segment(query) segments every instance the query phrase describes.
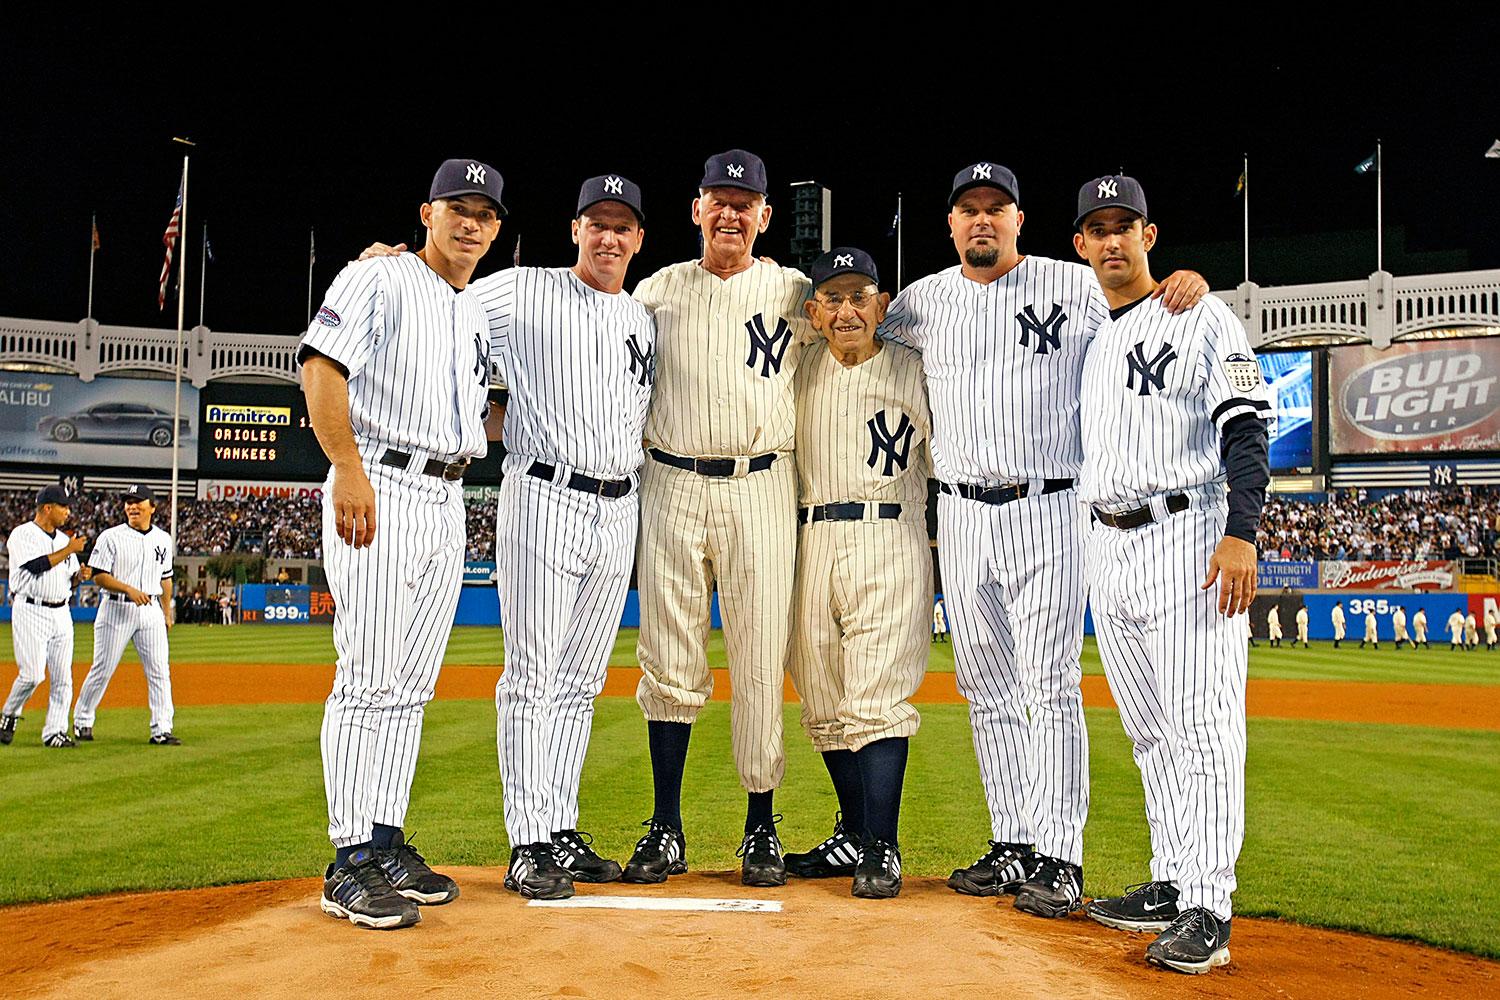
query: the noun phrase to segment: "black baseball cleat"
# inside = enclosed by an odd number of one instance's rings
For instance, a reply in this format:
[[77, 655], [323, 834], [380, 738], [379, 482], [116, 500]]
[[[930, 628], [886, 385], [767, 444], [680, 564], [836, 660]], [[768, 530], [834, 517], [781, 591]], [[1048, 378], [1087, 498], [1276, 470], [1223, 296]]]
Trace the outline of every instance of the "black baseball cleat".
[[555, 833], [552, 840], [552, 853], [557, 864], [571, 875], [574, 882], [595, 883], [606, 883], [618, 880], [622, 874], [621, 866], [615, 861], [601, 857], [590, 847], [594, 839], [588, 833], [572, 830], [566, 830]]
[[787, 874], [801, 878], [815, 878], [849, 877], [854, 875], [859, 859], [859, 844], [845, 832], [841, 819], [836, 817], [835, 825], [831, 836], [808, 852], [802, 853], [787, 853], [783, 858]]
[[322, 911], [336, 918], [347, 919], [355, 926], [374, 929], [393, 929], [417, 924], [421, 918], [416, 904], [398, 893], [387, 879], [372, 850], [365, 848], [353, 853], [342, 866], [330, 865], [325, 875], [325, 883], [320, 902]]
[[901, 887], [901, 859], [899, 850], [895, 845], [876, 839], [871, 839], [861, 849], [859, 861], [853, 876], [851, 894], [856, 897], [870, 899], [894, 898], [899, 894]]
[[74, 740], [81, 742], [90, 742], [94, 741], [93, 730], [91, 726], [75, 726], [73, 732]]
[[421, 905], [439, 905], [450, 902], [460, 895], [460, 889], [452, 878], [432, 870], [421, 855], [412, 847], [410, 839], [403, 837], [400, 841], [392, 844], [390, 848], [376, 851], [376, 860], [393, 889], [402, 896]]
[[1014, 893], [1037, 864], [1036, 856], [1026, 844], [990, 841], [990, 850], [969, 867], [955, 870], [946, 882], [949, 887], [960, 893], [977, 896], [994, 896], [1003, 893]]
[[781, 817], [777, 816], [770, 823], [761, 823], [746, 833], [737, 854], [742, 860], [741, 880], [743, 885], [758, 887], [782, 886], [786, 884], [787, 869], [782, 856], [782, 848], [775, 830], [775, 824]]
[[1014, 903], [1016, 909], [1038, 916], [1052, 918], [1067, 916], [1082, 905], [1082, 867], [1056, 858], [1040, 856], [1038, 866], [1018, 889]]
[[182, 741], [174, 736], [171, 732], [163, 733], [152, 735], [148, 741], [150, 745], [159, 746], [177, 746], [182, 745]]
[[51, 748], [75, 748], [77, 745], [73, 739], [68, 736], [66, 732], [58, 732], [46, 737], [43, 741], [43, 746]]
[[529, 899], [553, 900], [571, 898], [574, 894], [573, 880], [568, 872], [558, 866], [553, 856], [551, 842], [540, 842], [514, 848], [508, 870], [504, 880], [504, 887]]
[[1178, 905], [1179, 891], [1173, 883], [1165, 881], [1155, 881], [1126, 887], [1125, 893], [1119, 897], [1094, 899], [1084, 907], [1085, 914], [1099, 923], [1112, 928], [1136, 932], [1160, 932], [1166, 930], [1179, 915]]
[[688, 870], [685, 859], [685, 837], [682, 830], [660, 822], [653, 818], [641, 824], [649, 827], [648, 833], [639, 839], [632, 855], [623, 869], [620, 880], [627, 883], [648, 884], [665, 882], [669, 876], [683, 874]]
[[1146, 949], [1146, 962], [1159, 967], [1189, 974], [1203, 974], [1215, 967], [1227, 964], [1231, 960], [1228, 945], [1230, 939], [1231, 921], [1227, 919], [1221, 920], [1205, 908], [1196, 907], [1183, 912]]
[[8, 745], [12, 743], [14, 738], [17, 723], [21, 720], [21, 716], [0, 715], [0, 745]]

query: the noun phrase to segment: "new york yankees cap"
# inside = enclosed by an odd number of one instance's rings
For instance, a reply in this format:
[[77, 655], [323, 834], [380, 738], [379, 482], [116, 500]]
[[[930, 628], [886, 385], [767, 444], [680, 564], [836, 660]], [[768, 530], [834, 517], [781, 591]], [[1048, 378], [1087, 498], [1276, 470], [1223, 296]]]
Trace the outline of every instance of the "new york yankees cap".
[[139, 502], [148, 501], [155, 504], [155, 496], [150, 487], [138, 483], [127, 487], [121, 497], [127, 502]]
[[698, 188], [727, 187], [739, 188], [764, 195], [768, 194], [768, 188], [764, 163], [757, 155], [741, 149], [733, 149], [709, 157], [705, 162], [704, 175]]
[[42, 488], [37, 495], [35, 504], [38, 508], [46, 504], [55, 504], [63, 506], [70, 506], [72, 498], [65, 488], [60, 484], [51, 484]]
[[811, 267], [812, 288], [816, 289], [829, 280], [845, 274], [857, 274], [867, 277], [878, 286], [879, 282], [878, 272], [874, 260], [862, 250], [851, 247], [838, 247], [825, 253], [815, 260]]
[[499, 171], [480, 161], [469, 159], [447, 159], [438, 169], [432, 181], [428, 202], [444, 198], [450, 198], [468, 194], [479, 194], [490, 198], [496, 204], [498, 214], [503, 217], [509, 213], [501, 200], [503, 178]]
[[983, 186], [995, 187], [1005, 192], [1014, 202], [1019, 203], [1019, 192], [1018, 183], [1013, 172], [1007, 168], [989, 161], [982, 161], [965, 167], [955, 175], [949, 199], [950, 207], [955, 204], [962, 193], [974, 187]]
[[584, 181], [581, 187], [575, 217], [582, 215], [586, 209], [597, 203], [608, 200], [620, 202], [630, 208], [642, 226], [645, 221], [642, 206], [641, 190], [638, 185], [618, 174], [610, 174], [590, 178]]
[[1126, 208], [1143, 218], [1148, 218], [1146, 199], [1141, 185], [1133, 177], [1117, 174], [1096, 178], [1082, 185], [1078, 194], [1078, 212], [1075, 222], [1075, 229], [1080, 229], [1086, 216], [1096, 210], [1113, 207]]

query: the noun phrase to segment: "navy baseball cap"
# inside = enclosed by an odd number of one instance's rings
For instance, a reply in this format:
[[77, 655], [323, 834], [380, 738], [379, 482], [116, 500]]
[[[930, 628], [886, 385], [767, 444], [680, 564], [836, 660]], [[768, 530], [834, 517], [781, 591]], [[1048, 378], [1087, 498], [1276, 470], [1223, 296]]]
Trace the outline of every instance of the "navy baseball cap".
[[59, 484], [50, 484], [39, 491], [36, 498], [36, 506], [39, 507], [46, 504], [55, 504], [63, 506], [71, 506], [72, 498], [65, 488]]
[[857, 274], [867, 277], [878, 286], [879, 282], [878, 272], [874, 260], [864, 251], [850, 247], [838, 247], [822, 255], [814, 261], [811, 267], [811, 279], [814, 290], [831, 279], [846, 274]]
[[503, 178], [498, 170], [480, 161], [461, 159], [447, 159], [439, 168], [432, 181], [428, 202], [470, 194], [479, 194], [490, 198], [496, 204], [498, 214], [503, 217], [509, 213], [501, 200]]
[[704, 176], [699, 185], [700, 189], [719, 187], [739, 188], [764, 195], [768, 194], [768, 188], [764, 163], [758, 156], [741, 149], [733, 149], [710, 157], [705, 162]]
[[1096, 178], [1082, 185], [1078, 194], [1078, 213], [1075, 219], [1075, 229], [1079, 229], [1087, 215], [1099, 209], [1115, 207], [1124, 208], [1137, 214], [1144, 219], [1148, 217], [1146, 198], [1141, 185], [1133, 177], [1117, 174]]
[[963, 192], [977, 186], [988, 186], [997, 188], [1005, 192], [1014, 202], [1019, 203], [1018, 183], [1013, 172], [1004, 166], [987, 161], [983, 161], [964, 167], [955, 175], [949, 201], [950, 207], [955, 203]]
[[620, 202], [630, 208], [642, 226], [645, 221], [642, 206], [641, 190], [638, 185], [623, 176], [612, 174], [589, 178], [581, 186], [575, 217], [582, 215], [586, 209], [597, 203], [608, 200]]
[[155, 504], [155, 493], [146, 485], [135, 484], [127, 487], [122, 496], [126, 502], [139, 502], [148, 501]]

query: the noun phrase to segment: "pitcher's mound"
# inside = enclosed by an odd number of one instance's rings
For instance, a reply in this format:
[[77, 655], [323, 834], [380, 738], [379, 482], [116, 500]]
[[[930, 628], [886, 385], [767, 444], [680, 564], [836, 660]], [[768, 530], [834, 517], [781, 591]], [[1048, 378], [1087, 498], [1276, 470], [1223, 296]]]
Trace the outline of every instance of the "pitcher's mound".
[[[737, 873], [691, 873], [662, 886], [579, 886], [578, 901], [617, 898], [606, 906], [532, 906], [501, 887], [502, 869], [449, 868], [462, 887], [462, 898], [444, 907], [423, 907], [421, 925], [389, 933], [357, 929], [318, 910], [318, 879], [108, 897], [4, 909], [9, 942], [0, 949], [0, 975], [26, 995], [102, 998], [174, 995], [260, 997], [475, 995], [505, 997], [692, 998], [797, 997], [1163, 997], [1476, 997], [1500, 990], [1500, 964], [1391, 940], [1246, 919], [1234, 921], [1231, 965], [1200, 978], [1155, 971], [1141, 957], [1150, 937], [1111, 931], [1080, 916], [1052, 922], [1015, 912], [1009, 902], [957, 896], [936, 879], [908, 879], [898, 900], [868, 901], [849, 897], [847, 880], [797, 881], [780, 890], [741, 887]], [[654, 909], [678, 902], [696, 909]]]

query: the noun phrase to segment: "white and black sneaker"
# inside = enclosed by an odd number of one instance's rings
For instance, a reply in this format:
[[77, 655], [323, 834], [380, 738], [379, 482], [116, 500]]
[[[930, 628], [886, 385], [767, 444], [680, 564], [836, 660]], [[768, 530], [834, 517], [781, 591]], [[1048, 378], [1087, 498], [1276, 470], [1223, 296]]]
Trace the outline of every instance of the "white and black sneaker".
[[73, 732], [74, 740], [80, 742], [90, 742], [94, 741], [93, 730], [92, 726], [81, 726], [75, 725]]
[[401, 841], [393, 843], [389, 849], [376, 851], [376, 860], [393, 889], [404, 897], [421, 905], [442, 905], [459, 897], [460, 889], [452, 878], [432, 870], [403, 834]]
[[558, 865], [570, 874], [574, 882], [597, 883], [613, 882], [621, 877], [622, 869], [618, 862], [600, 857], [591, 847], [593, 839], [590, 834], [574, 830], [565, 830], [553, 834], [552, 853]]
[[638, 841], [631, 857], [623, 868], [621, 880], [628, 883], [649, 884], [665, 882], [669, 876], [683, 874], [688, 870], [685, 859], [685, 837], [681, 829], [663, 823], [653, 818], [642, 823], [650, 829]]
[[856, 897], [871, 899], [895, 898], [899, 893], [901, 888], [901, 858], [899, 850], [895, 845], [873, 838], [862, 847], [859, 862], [853, 876], [851, 894]]
[[330, 865], [325, 875], [325, 883], [320, 902], [321, 911], [337, 918], [347, 919], [355, 926], [374, 929], [393, 929], [417, 924], [421, 918], [417, 905], [398, 893], [391, 885], [371, 849], [365, 848], [353, 853], [343, 865]]
[[504, 887], [529, 899], [554, 900], [571, 898], [574, 894], [573, 879], [569, 873], [558, 865], [554, 858], [550, 841], [514, 847], [508, 871], [504, 880]]
[[44, 746], [52, 748], [73, 748], [77, 746], [74, 740], [65, 732], [58, 732], [46, 737], [43, 741]]
[[954, 870], [947, 881], [949, 887], [960, 893], [977, 896], [993, 896], [1005, 893], [1013, 894], [1036, 867], [1038, 858], [1027, 844], [989, 841], [990, 850], [969, 867]]
[[1016, 909], [1038, 916], [1052, 918], [1065, 916], [1082, 906], [1082, 866], [1054, 858], [1041, 856], [1037, 868], [1018, 889], [1014, 905]]
[[1159, 967], [1190, 974], [1203, 974], [1215, 967], [1227, 964], [1230, 960], [1229, 944], [1231, 921], [1227, 919], [1221, 920], [1205, 908], [1195, 907], [1180, 913], [1170, 926], [1146, 948], [1147, 962]]
[[12, 743], [14, 738], [17, 723], [21, 720], [21, 716], [4, 715], [0, 715], [0, 745], [8, 745]]
[[775, 830], [775, 822], [780, 819], [779, 815], [770, 822], [759, 824], [745, 834], [737, 854], [742, 860], [741, 880], [743, 885], [758, 887], [782, 886], [786, 884], [787, 869], [782, 854], [782, 848]]
[[1094, 899], [1084, 907], [1085, 915], [1106, 926], [1133, 932], [1160, 932], [1166, 930], [1179, 915], [1178, 903], [1179, 891], [1171, 881], [1153, 881], [1126, 887], [1123, 896]]
[[836, 817], [835, 827], [831, 836], [808, 852], [785, 854], [784, 859], [787, 874], [797, 877], [814, 879], [818, 878], [847, 877], [854, 875], [860, 856], [859, 844], [845, 832], [840, 816]]

